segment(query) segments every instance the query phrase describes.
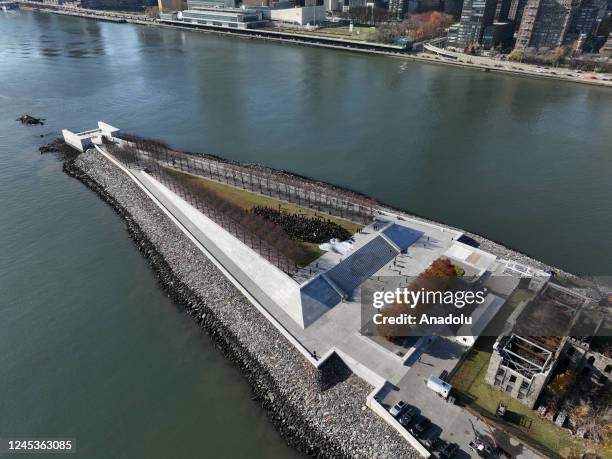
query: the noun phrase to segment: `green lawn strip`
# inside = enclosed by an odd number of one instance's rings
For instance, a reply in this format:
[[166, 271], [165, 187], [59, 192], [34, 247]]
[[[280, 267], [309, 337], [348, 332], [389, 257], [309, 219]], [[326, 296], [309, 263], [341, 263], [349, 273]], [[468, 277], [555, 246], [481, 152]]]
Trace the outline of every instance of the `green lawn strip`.
[[297, 265], [302, 267], [308, 265], [321, 256], [325, 253], [325, 252], [318, 248], [319, 244], [315, 243], [311, 243], [300, 241], [296, 241], [297, 244], [303, 248], [304, 252], [303, 257], [295, 261]]
[[[465, 401], [469, 410], [490, 419], [495, 425], [522, 440], [536, 449], [551, 457], [566, 457], [572, 452], [594, 452], [603, 457], [611, 457], [609, 452], [602, 446], [578, 439], [548, 420], [542, 418], [534, 411], [485, 382], [485, 377], [495, 338], [483, 337], [478, 340], [473, 348], [454, 371], [450, 382], [460, 395], [461, 400]], [[498, 419], [494, 414], [500, 401], [506, 405], [509, 413], [517, 420], [513, 422]]]
[[[229, 201], [245, 210], [249, 210], [258, 205], [266, 206], [277, 209], [279, 208], [292, 214], [299, 213], [308, 217], [320, 217], [333, 222], [343, 227], [353, 235], [357, 232], [364, 226], [354, 222], [340, 218], [335, 217], [293, 204], [287, 203], [271, 197], [248, 191], [229, 185], [207, 179], [170, 168], [164, 168], [173, 175], [188, 177], [197, 181], [200, 186], [213, 190], [224, 196]], [[304, 250], [303, 256], [298, 260], [293, 260], [300, 266], [306, 266], [326, 252], [319, 249], [318, 244], [296, 241]]]

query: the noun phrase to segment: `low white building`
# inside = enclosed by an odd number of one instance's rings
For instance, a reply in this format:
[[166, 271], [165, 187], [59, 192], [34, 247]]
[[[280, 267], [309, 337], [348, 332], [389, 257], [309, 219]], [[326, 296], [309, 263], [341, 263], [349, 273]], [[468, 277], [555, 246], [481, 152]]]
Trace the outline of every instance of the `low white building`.
[[452, 246], [443, 255], [448, 258], [456, 265], [458, 265], [465, 269], [467, 275], [470, 275], [478, 277], [482, 276], [486, 271], [490, 269], [498, 257], [482, 250], [457, 241], [454, 241]]
[[320, 23], [326, 19], [326, 11], [324, 5], [311, 5], [313, 6], [295, 7], [279, 9], [274, 8], [269, 10], [270, 18], [272, 21], [295, 25], [303, 26], [309, 24]]
[[102, 137], [110, 138], [119, 134], [121, 130], [99, 120], [97, 129], [75, 133], [74, 133], [66, 129], [61, 130], [65, 143], [82, 152], [90, 148], [95, 144], [102, 144]]

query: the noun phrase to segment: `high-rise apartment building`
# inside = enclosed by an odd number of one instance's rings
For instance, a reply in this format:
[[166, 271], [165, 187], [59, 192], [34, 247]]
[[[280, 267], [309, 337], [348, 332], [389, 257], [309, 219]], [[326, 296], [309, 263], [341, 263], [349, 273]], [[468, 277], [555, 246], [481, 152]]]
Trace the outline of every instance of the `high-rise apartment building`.
[[581, 42], [590, 37], [596, 32], [602, 19], [605, 17], [607, 5], [606, 0], [581, 0], [574, 10], [572, 14], [570, 22], [564, 41], [565, 44], [573, 44], [577, 42]]
[[511, 0], [509, 12], [508, 19], [514, 22], [517, 29], [519, 27], [527, 0]]
[[511, 5], [511, 0], [497, 0], [496, 4], [496, 8], [494, 18], [494, 22], [504, 22], [508, 21], [510, 7]]
[[463, 1], [461, 0], [445, 0], [444, 3], [444, 12], [451, 15], [456, 18], [460, 16], [462, 9], [463, 5]]
[[612, 33], [609, 33], [608, 37], [606, 41], [602, 47], [600, 48], [599, 53], [603, 55], [608, 57], [612, 57]]
[[537, 48], [545, 47], [550, 48], [560, 47], [564, 42], [567, 31], [569, 27], [572, 14], [577, 2], [576, 0], [528, 0], [523, 12], [522, 18], [518, 32], [515, 47], [521, 49], [532, 47]]
[[403, 17], [408, 11], [409, 7], [409, 0], [389, 0], [388, 9], [389, 11], [394, 17], [399, 18]]
[[551, 48], [573, 44], [578, 41], [582, 42], [596, 31], [599, 23], [605, 14], [606, 6], [606, 0], [528, 0], [523, 13], [516, 41], [516, 48], [540, 48], [544, 47]]
[[465, 47], [472, 43], [481, 43], [484, 32], [487, 27], [492, 25], [495, 17], [497, 0], [465, 0], [463, 6], [460, 22], [456, 31], [456, 39], [453, 37], [456, 47]]

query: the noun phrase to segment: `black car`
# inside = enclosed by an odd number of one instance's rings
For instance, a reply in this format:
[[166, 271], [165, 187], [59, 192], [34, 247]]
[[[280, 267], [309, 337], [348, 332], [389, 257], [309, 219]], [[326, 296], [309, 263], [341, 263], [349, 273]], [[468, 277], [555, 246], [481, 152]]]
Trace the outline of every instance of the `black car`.
[[418, 408], [417, 408], [413, 406], [409, 406], [399, 418], [399, 422], [403, 427], [407, 428], [408, 426], [412, 421], [417, 416], [419, 412]]
[[448, 444], [448, 442], [440, 438], [437, 438], [433, 443], [431, 447], [431, 451], [435, 452], [439, 452], [438, 453], [446, 448]]
[[445, 447], [439, 451], [438, 457], [441, 459], [450, 459], [454, 457], [457, 452], [459, 448], [459, 446], [455, 443], [447, 443], [446, 447]]
[[425, 432], [421, 436], [420, 440], [423, 445], [428, 448], [432, 448], [437, 441], [439, 437], [440, 433], [440, 429], [434, 426]]
[[409, 432], [416, 437], [418, 437], [426, 431], [430, 427], [431, 423], [429, 419], [422, 415], [418, 415], [409, 429]]

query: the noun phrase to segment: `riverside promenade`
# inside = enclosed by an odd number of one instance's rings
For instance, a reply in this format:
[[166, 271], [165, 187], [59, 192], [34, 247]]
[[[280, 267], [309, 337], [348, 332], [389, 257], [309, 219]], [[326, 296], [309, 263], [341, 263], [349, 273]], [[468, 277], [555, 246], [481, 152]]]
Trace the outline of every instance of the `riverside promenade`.
[[62, 15], [111, 22], [164, 27], [221, 35], [230, 35], [235, 37], [301, 45], [387, 56], [409, 61], [461, 67], [481, 71], [513, 75], [514, 76], [562, 81], [612, 88], [612, 76], [609, 80], [607, 75], [588, 72], [582, 75], [567, 71], [558, 70], [544, 72], [536, 66], [526, 64], [508, 65], [485, 58], [472, 58], [466, 55], [461, 59], [449, 57], [447, 53], [442, 54], [430, 48], [425, 52], [412, 52], [399, 46], [332, 38], [308, 34], [281, 32], [257, 29], [231, 29], [210, 25], [202, 26], [176, 21], [162, 21], [143, 15], [102, 11], [42, 4], [25, 0], [15, 0], [22, 8]]
[[536, 66], [536, 65], [510, 61], [504, 61], [483, 56], [474, 56], [467, 54], [448, 50], [438, 47], [430, 43], [424, 45], [425, 52], [419, 53], [419, 57], [426, 59], [432, 62], [471, 68], [486, 71], [508, 73], [520, 76], [542, 78], [554, 80], [569, 81], [580, 83], [593, 84], [606, 87], [612, 87], [612, 74], [605, 74], [594, 72], [583, 72], [575, 70], [553, 67]]

